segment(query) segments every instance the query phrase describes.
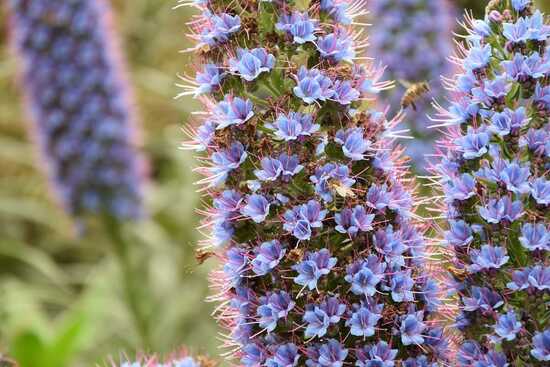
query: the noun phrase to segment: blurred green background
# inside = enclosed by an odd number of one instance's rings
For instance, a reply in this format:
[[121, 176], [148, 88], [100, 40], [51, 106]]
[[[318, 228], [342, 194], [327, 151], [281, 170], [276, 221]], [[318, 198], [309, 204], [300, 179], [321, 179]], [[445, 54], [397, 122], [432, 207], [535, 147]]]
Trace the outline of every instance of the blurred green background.
[[195, 351], [216, 353], [216, 327], [210, 316], [213, 305], [203, 302], [208, 293], [206, 277], [211, 263], [197, 268], [194, 253], [199, 234], [195, 229], [199, 218], [193, 209], [200, 204], [192, 183], [196, 179], [191, 172], [194, 162], [192, 155], [177, 148], [184, 137], [181, 130], [189, 112], [198, 107], [192, 99], [174, 101], [176, 76], [190, 67], [193, 55], [177, 53], [188, 45], [185, 35], [185, 23], [191, 15], [190, 7], [171, 10], [177, 1], [141, 0], [117, 0], [112, 2], [116, 10], [117, 26], [123, 40], [144, 130], [144, 150], [151, 162], [151, 182], [147, 191], [147, 204], [151, 219], [126, 229], [132, 242], [132, 258], [136, 267], [141, 270], [142, 306], [147, 313], [152, 345], [144, 346], [124, 305], [118, 267], [110, 255], [108, 239], [92, 227], [83, 238], [76, 238], [70, 219], [55, 206], [27, 135], [15, 76], [16, 60], [6, 45], [8, 30], [4, 10], [0, 10], [0, 166], [0, 352], [8, 352], [26, 367], [94, 366], [105, 361], [109, 355], [119, 357], [123, 351], [131, 356], [138, 350], [154, 350], [164, 354], [184, 343]]
[[[176, 0], [113, 0], [119, 30], [123, 39], [144, 128], [144, 150], [151, 162], [151, 183], [147, 192], [147, 203], [151, 219], [127, 228], [128, 236], [132, 242], [132, 260], [137, 270], [142, 290], [140, 300], [147, 316], [151, 337], [149, 345], [143, 345], [125, 305], [119, 271], [108, 249], [108, 239], [92, 227], [83, 238], [76, 237], [70, 219], [56, 207], [50, 196], [39, 162], [35, 160], [33, 147], [27, 136], [15, 78], [16, 61], [6, 45], [8, 29], [3, 11], [0, 5], [0, 152], [0, 353], [8, 353], [18, 359], [23, 367], [37, 367], [92, 366], [105, 363], [108, 356], [119, 357], [124, 353], [132, 357], [137, 351], [156, 351], [164, 354], [184, 343], [194, 351], [217, 355], [217, 329], [210, 315], [214, 306], [203, 301], [208, 294], [207, 273], [216, 264], [211, 260], [198, 268], [194, 255], [195, 245], [201, 236], [195, 229], [199, 219], [194, 209], [201, 204], [192, 184], [196, 177], [191, 173], [194, 162], [192, 155], [177, 148], [184, 138], [181, 128], [188, 118], [188, 113], [199, 107], [191, 98], [176, 101], [176, 74], [192, 70], [193, 55], [177, 53], [188, 45], [185, 23], [194, 11], [187, 7], [172, 10]], [[484, 2], [456, 0], [461, 3], [479, 4]], [[550, 1], [545, 0], [546, 8], [550, 7]]]

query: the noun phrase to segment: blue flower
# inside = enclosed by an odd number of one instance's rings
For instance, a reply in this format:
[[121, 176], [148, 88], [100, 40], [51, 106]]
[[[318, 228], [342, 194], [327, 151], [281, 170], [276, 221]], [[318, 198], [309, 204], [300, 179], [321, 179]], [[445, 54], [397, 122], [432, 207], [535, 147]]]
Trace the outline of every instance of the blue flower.
[[475, 47], [471, 48], [469, 53], [467, 57], [464, 61], [465, 68], [471, 71], [474, 71], [485, 68], [489, 63], [490, 59], [492, 55], [492, 49], [490, 45], [485, 45], [483, 48], [479, 47]]
[[352, 225], [352, 210], [348, 208], [344, 208], [340, 213], [335, 213], [335, 221], [337, 225], [335, 228], [335, 230], [341, 233], [348, 234], [354, 237], [358, 231], [358, 228]]
[[533, 224], [529, 223], [525, 223], [521, 229], [521, 235], [519, 238], [521, 245], [526, 249], [530, 251], [542, 250], [549, 251], [550, 249], [550, 232], [543, 223], [539, 223]]
[[544, 77], [550, 69], [550, 62], [545, 60], [536, 52], [535, 52], [529, 56], [525, 56], [517, 52], [511, 61], [504, 61], [501, 63], [506, 72], [507, 75], [517, 81], [524, 82], [534, 79], [539, 79]]
[[529, 129], [526, 135], [522, 136], [520, 140], [520, 147], [526, 147], [536, 155], [540, 155], [544, 153], [545, 148], [545, 144], [548, 138], [548, 134], [545, 130], [541, 129]]
[[267, 367], [292, 367], [297, 366], [300, 356], [298, 349], [295, 344], [291, 343], [287, 343], [289, 344], [280, 345], [277, 349], [273, 357], [267, 359], [266, 364]]
[[195, 137], [195, 145], [191, 148], [193, 148], [198, 152], [203, 152], [209, 148], [215, 136], [216, 125], [217, 124], [210, 120], [207, 120], [198, 128]]
[[238, 74], [247, 81], [252, 81], [258, 77], [263, 72], [269, 72], [275, 66], [275, 57], [267, 52], [264, 48], [256, 48], [251, 50], [241, 49], [237, 49], [237, 58], [232, 58], [229, 60], [230, 70], [234, 73]]
[[472, 94], [475, 100], [481, 103], [483, 103], [487, 106], [491, 106], [492, 104], [503, 100], [503, 99], [511, 89], [512, 85], [507, 79], [506, 75], [501, 75], [492, 80], [487, 80], [482, 87], [477, 87], [472, 89]]
[[259, 248], [258, 252], [256, 256], [252, 261], [253, 271], [258, 275], [264, 275], [272, 271], [279, 263], [285, 255], [286, 251], [278, 240], [274, 240], [262, 243]]
[[531, 349], [530, 354], [535, 358], [540, 361], [550, 361], [550, 329], [547, 329], [542, 332], [537, 332], [533, 338], [533, 349]]
[[475, 159], [480, 157], [484, 155], [488, 151], [487, 146], [489, 142], [489, 135], [485, 132], [481, 131], [477, 131], [470, 127], [468, 127], [468, 131], [467, 135], [456, 139], [456, 143], [460, 148], [462, 152], [465, 159]]
[[528, 279], [530, 286], [535, 288], [540, 291], [550, 290], [550, 267], [545, 267], [538, 265], [531, 269], [531, 271], [529, 274]]
[[351, 292], [356, 295], [373, 296], [377, 291], [376, 286], [383, 280], [385, 276], [384, 272], [386, 268], [387, 264], [378, 260], [377, 256], [371, 254], [366, 261], [359, 261], [347, 267], [347, 274], [344, 279], [351, 284]]
[[277, 137], [285, 141], [293, 141], [303, 137], [310, 136], [320, 130], [320, 124], [313, 124], [313, 119], [312, 115], [293, 112], [288, 113], [290, 114], [280, 114], [272, 125], [268, 123], [266, 126], [274, 130]]
[[229, 14], [225, 13], [217, 15], [211, 13], [207, 11], [203, 15], [208, 22], [205, 26], [200, 35], [201, 42], [206, 45], [213, 46], [226, 42], [232, 34], [238, 32], [241, 26], [241, 18], [237, 15], [233, 16]]
[[512, 162], [505, 167], [500, 174], [500, 178], [506, 186], [508, 190], [517, 194], [522, 194], [526, 193], [530, 191], [530, 186], [528, 180], [530, 174], [530, 170], [529, 165], [521, 166], [516, 162]]
[[214, 246], [219, 247], [229, 242], [234, 234], [234, 229], [230, 222], [223, 220], [219, 220], [213, 223], [212, 230], [212, 238]]
[[550, 107], [550, 86], [542, 87], [540, 83], [537, 82], [537, 84], [535, 88], [534, 101], [542, 105], [547, 109]]
[[373, 240], [376, 251], [384, 255], [387, 262], [391, 265], [405, 266], [403, 254], [408, 248], [403, 242], [399, 235], [394, 232], [392, 224], [384, 229], [380, 229], [376, 232]]
[[524, 18], [528, 28], [528, 39], [534, 41], [545, 42], [550, 36], [550, 29], [545, 22], [544, 16], [542, 12], [537, 9], [531, 17]]
[[303, 317], [303, 321], [307, 323], [307, 326], [305, 332], [305, 338], [311, 338], [316, 336], [320, 338], [325, 335], [330, 324], [330, 320], [328, 316], [325, 311], [316, 306], [311, 310], [307, 310]]
[[309, 70], [303, 66], [299, 70], [297, 76], [297, 86], [293, 88], [293, 91], [296, 96], [301, 99], [307, 104], [311, 104], [318, 100], [325, 101], [333, 97], [334, 95], [333, 83], [330, 78], [322, 74], [319, 70], [314, 68]]
[[375, 327], [378, 322], [382, 317], [381, 313], [382, 311], [383, 305], [375, 305], [372, 307], [368, 307], [364, 305], [356, 306], [354, 311], [351, 315], [351, 318], [346, 321], [346, 325], [350, 328], [351, 335], [365, 337], [369, 337], [375, 334]]
[[217, 129], [223, 129], [229, 126], [234, 125], [238, 126], [243, 124], [254, 116], [253, 105], [251, 101], [228, 95], [226, 95], [223, 101], [220, 101], [216, 106], [214, 110], [214, 116], [217, 123], [218, 124]]
[[364, 139], [364, 130], [361, 128], [353, 128], [345, 130], [342, 129], [337, 132], [335, 138], [335, 142], [341, 145], [345, 156], [349, 158], [354, 161], [357, 161], [365, 159], [365, 152], [370, 148], [371, 142], [368, 140]]
[[387, 186], [385, 184], [381, 186], [374, 184], [372, 184], [367, 193], [366, 199], [367, 201], [367, 205], [375, 209], [380, 210], [384, 209], [385, 207], [389, 206], [390, 201], [391, 197], [387, 190]]
[[317, 41], [316, 45], [322, 57], [329, 59], [335, 62], [346, 61], [351, 63], [355, 55], [355, 51], [353, 47], [353, 42], [347, 32], [344, 28], [337, 28], [334, 32], [322, 37]]
[[346, 311], [347, 307], [345, 304], [341, 303], [337, 296], [328, 298], [320, 304], [319, 308], [325, 312], [328, 315], [330, 324], [335, 324], [339, 322], [342, 316]]
[[504, 197], [498, 200], [496, 199], [491, 199], [488, 204], [484, 207], [478, 207], [478, 211], [482, 218], [486, 220], [487, 222], [497, 224], [504, 220], [511, 222], [515, 221], [517, 219], [523, 215], [523, 206], [522, 202], [518, 200], [513, 202], [509, 197]]
[[514, 311], [508, 311], [506, 314], [498, 316], [497, 324], [494, 327], [496, 334], [500, 337], [496, 340], [504, 339], [508, 341], [512, 341], [516, 338], [516, 334], [520, 331], [522, 327], [522, 323], [517, 320], [517, 317]]
[[293, 12], [291, 15], [283, 14], [280, 18], [276, 25], [277, 30], [285, 32], [293, 37], [293, 43], [302, 44], [315, 41], [316, 37], [314, 34], [316, 30], [316, 22], [310, 19], [307, 13]]
[[529, 280], [529, 276], [532, 270], [528, 267], [523, 269], [517, 270], [512, 273], [512, 281], [506, 284], [508, 288], [514, 291], [518, 291], [526, 289], [530, 287]]
[[497, 269], [501, 267], [507, 263], [509, 259], [509, 256], [507, 256], [507, 252], [505, 247], [494, 246], [488, 245], [483, 245], [480, 250], [475, 250], [475, 249], [470, 252], [470, 256], [472, 264], [468, 266], [468, 270], [473, 273], [489, 269]]
[[219, 88], [221, 84], [222, 79], [225, 77], [226, 73], [220, 71], [220, 70], [216, 64], [206, 64], [202, 72], [197, 72], [196, 77], [196, 82], [199, 84], [195, 91], [195, 97], [202, 94], [207, 94]]
[[451, 220], [449, 223], [449, 231], [445, 231], [445, 240], [449, 245], [461, 247], [466, 246], [472, 242], [473, 240], [472, 230], [468, 224], [462, 220], [458, 221]]
[[289, 313], [295, 306], [295, 302], [291, 300], [290, 296], [287, 292], [281, 291], [276, 291], [265, 297], [260, 298], [261, 305], [257, 308], [257, 313], [260, 318], [260, 327], [265, 328], [269, 332], [273, 331], [276, 327], [278, 320], [287, 317]]
[[241, 213], [246, 216], [253, 220], [254, 222], [259, 223], [263, 222], [269, 214], [270, 204], [267, 199], [263, 196], [258, 194], [254, 194], [247, 197], [247, 202], [245, 206], [241, 209]]
[[348, 105], [355, 101], [359, 99], [360, 95], [359, 91], [353, 87], [351, 81], [343, 81], [337, 80], [339, 81], [334, 82], [334, 93], [332, 99], [342, 105]]
[[245, 268], [248, 263], [246, 252], [237, 248], [233, 247], [227, 251], [226, 256], [227, 260], [223, 268], [224, 273], [232, 280], [232, 283], [236, 285], [240, 283], [241, 277], [244, 272], [245, 272]]
[[306, 254], [304, 260], [297, 265], [293, 266], [292, 268], [297, 271], [299, 275], [294, 278], [294, 282], [307, 288], [310, 290], [316, 289], [318, 280], [323, 276], [328, 275], [333, 267], [336, 266], [337, 258], [331, 256], [330, 252], [326, 249], [322, 249], [317, 252], [309, 253]]
[[531, 190], [531, 195], [539, 205], [550, 205], [550, 181], [549, 181], [542, 177], [539, 177], [533, 182]]
[[330, 17], [332, 17], [335, 21], [344, 25], [349, 25], [352, 21], [352, 17], [347, 14], [348, 7], [349, 3], [347, 1], [331, 0], [321, 0], [320, 10], [328, 13]]
[[514, 9], [519, 12], [523, 11], [527, 6], [531, 5], [532, 1], [533, 0], [512, 0], [511, 2]]
[[391, 297], [394, 302], [410, 302], [414, 301], [412, 289], [415, 283], [411, 277], [410, 269], [409, 271], [396, 273], [391, 278], [390, 283]]
[[265, 355], [261, 348], [257, 344], [249, 343], [242, 348], [243, 354], [240, 361], [245, 367], [260, 367], [265, 360]]
[[384, 341], [380, 341], [375, 345], [367, 345], [357, 350], [357, 358], [356, 367], [395, 367], [395, 359], [398, 353], [398, 349], [393, 349]]
[[213, 165], [210, 170], [213, 174], [211, 185], [214, 186], [224, 183], [229, 173], [233, 170], [237, 169], [246, 159], [248, 155], [243, 146], [240, 142], [233, 142], [229, 150], [224, 150], [213, 153], [211, 158]]
[[406, 346], [413, 344], [420, 345], [424, 343], [424, 338], [421, 333], [426, 329], [426, 324], [422, 321], [424, 316], [422, 310], [414, 313], [406, 315], [403, 319], [400, 327], [401, 337], [402, 344]]
[[306, 204], [295, 207], [291, 210], [287, 210], [283, 216], [284, 222], [283, 228], [287, 231], [292, 233], [295, 237], [301, 240], [309, 240], [311, 237], [312, 228], [322, 228], [322, 222], [327, 214], [327, 210], [321, 210], [321, 206], [316, 200], [311, 200]]
[[343, 347], [341, 343], [334, 339], [329, 339], [328, 342], [320, 346], [319, 351], [318, 349], [319, 357], [318, 362], [320, 367], [341, 367], [344, 365], [344, 361], [348, 355], [348, 350]]
[[484, 287], [473, 286], [471, 289], [471, 297], [463, 297], [462, 300], [464, 304], [464, 311], [472, 312], [480, 309], [483, 311], [493, 311], [500, 307], [504, 304], [502, 297], [496, 292]]
[[524, 18], [519, 18], [516, 23], [503, 23], [503, 30], [502, 34], [506, 39], [514, 44], [520, 44], [526, 42], [529, 37], [529, 26], [527, 20]]
[[299, 160], [297, 155], [288, 155], [284, 153], [279, 156], [278, 160], [281, 164], [282, 172], [282, 176], [285, 181], [287, 181], [293, 176], [299, 173], [299, 172], [305, 167], [299, 164]]
[[372, 224], [376, 214], [367, 214], [366, 210], [363, 206], [357, 205], [353, 208], [351, 220], [352, 225], [362, 232], [366, 232], [373, 229]]
[[281, 175], [283, 170], [281, 162], [277, 159], [269, 157], [263, 157], [260, 163], [262, 168], [261, 170], [255, 170], [254, 173], [259, 180], [266, 181], [275, 181]]
[[455, 178], [447, 183], [445, 187], [445, 194], [447, 199], [454, 200], [464, 201], [476, 195], [476, 181], [474, 177], [467, 173], [465, 173]]

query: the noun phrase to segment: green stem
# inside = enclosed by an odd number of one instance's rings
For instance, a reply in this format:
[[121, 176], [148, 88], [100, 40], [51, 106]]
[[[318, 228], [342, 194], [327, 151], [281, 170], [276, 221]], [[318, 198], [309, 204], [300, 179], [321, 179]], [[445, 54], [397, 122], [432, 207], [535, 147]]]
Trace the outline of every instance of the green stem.
[[114, 253], [120, 268], [125, 297], [128, 308], [132, 316], [135, 327], [140, 337], [143, 348], [151, 348], [151, 342], [148, 319], [141, 306], [140, 297], [140, 290], [143, 285], [139, 282], [138, 278], [134, 276], [134, 271], [130, 255], [129, 247], [122, 234], [120, 223], [116, 219], [105, 217], [105, 226], [112, 243]]

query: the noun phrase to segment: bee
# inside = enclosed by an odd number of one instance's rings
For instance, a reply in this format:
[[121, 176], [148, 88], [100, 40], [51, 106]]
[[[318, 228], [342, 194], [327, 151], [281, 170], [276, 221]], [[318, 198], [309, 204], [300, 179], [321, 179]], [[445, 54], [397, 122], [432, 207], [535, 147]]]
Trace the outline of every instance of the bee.
[[293, 261], [294, 262], [298, 262], [302, 260], [304, 255], [304, 250], [300, 248], [297, 247], [290, 250], [287, 256], [289, 260]]
[[456, 279], [460, 281], [464, 281], [465, 280], [467, 276], [467, 272], [466, 269], [460, 269], [453, 266], [448, 269], [449, 271], [455, 278]]
[[428, 82], [420, 82], [412, 84], [404, 81], [400, 82], [408, 89], [404, 93], [401, 102], [401, 108], [404, 110], [410, 106], [415, 112], [417, 108], [415, 102], [421, 97], [430, 91], [430, 87]]
[[344, 198], [348, 197], [353, 198], [357, 197], [356, 196], [356, 195], [352, 189], [344, 186], [342, 185], [338, 182], [332, 182], [329, 184], [330, 188], [334, 191], [340, 196]]
[[213, 256], [214, 256], [214, 252], [205, 250], [203, 249], [198, 249], [195, 254], [195, 258], [197, 261], [199, 265], [201, 265], [207, 260]]

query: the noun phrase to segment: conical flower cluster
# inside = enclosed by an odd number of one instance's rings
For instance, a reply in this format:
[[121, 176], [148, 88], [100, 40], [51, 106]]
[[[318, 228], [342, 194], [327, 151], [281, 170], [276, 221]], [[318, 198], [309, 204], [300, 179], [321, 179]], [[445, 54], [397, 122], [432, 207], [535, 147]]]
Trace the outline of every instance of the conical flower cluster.
[[109, 21], [110, 10], [104, 0], [7, 0], [13, 43], [20, 58], [22, 79], [21, 85], [26, 94], [28, 110], [43, 159], [61, 201], [70, 214], [79, 217], [88, 214], [106, 213], [121, 219], [138, 217], [141, 212], [141, 191], [140, 160], [133, 143], [134, 118], [125, 80], [121, 79], [122, 71], [117, 48], [113, 41], [111, 25]]
[[[409, 131], [407, 135], [413, 138], [405, 140], [406, 152], [412, 159], [417, 171], [425, 171], [425, 156], [434, 153], [434, 143], [439, 136], [436, 129], [429, 129], [430, 122], [427, 115], [432, 113], [431, 103], [432, 97], [442, 98], [446, 93], [440, 80], [442, 75], [450, 75], [453, 66], [447, 61], [447, 57], [452, 54], [453, 49], [452, 34], [455, 23], [455, 10], [447, 0], [376, 0], [369, 2], [371, 26], [369, 33], [372, 47], [369, 53], [387, 67], [387, 76], [398, 82], [397, 87], [383, 94], [384, 99], [387, 99], [391, 107], [390, 111], [396, 112], [401, 108], [406, 109], [405, 126]], [[429, 88], [420, 88], [420, 83], [426, 83]]]
[[204, 119], [185, 146], [206, 152], [204, 166], [197, 169], [206, 177], [200, 181], [211, 206], [205, 213], [204, 227], [210, 236], [208, 244], [216, 248], [224, 266], [211, 279], [218, 293], [214, 298], [220, 302], [217, 314], [220, 323], [227, 329], [226, 342], [230, 357], [244, 366], [292, 367], [391, 366], [439, 366], [437, 360], [446, 348], [443, 331], [431, 317], [438, 304], [439, 289], [427, 265], [428, 254], [421, 227], [414, 222], [414, 197], [393, 137], [401, 116], [389, 120], [375, 108], [375, 95], [392, 84], [379, 81], [381, 71], [360, 61], [365, 43], [354, 25], [365, 12], [364, 1], [205, 1], [181, 2], [198, 7], [203, 13], [191, 22], [197, 44], [194, 49], [203, 64], [183, 94], [195, 94], [205, 105]]
[[550, 27], [539, 10], [534, 10], [529, 0], [491, 1], [484, 20], [470, 19], [467, 27], [469, 32], [464, 47], [455, 61], [462, 71], [449, 83], [454, 94], [450, 108], [440, 110], [439, 121], [448, 128], [443, 146], [445, 151], [437, 169], [444, 194], [448, 227], [444, 235], [446, 244], [454, 253], [454, 271], [461, 309], [457, 323], [465, 338], [458, 354], [458, 366], [544, 366], [550, 361], [550, 332], [548, 314], [550, 279], [550, 175], [550, 49], [548, 43]]

